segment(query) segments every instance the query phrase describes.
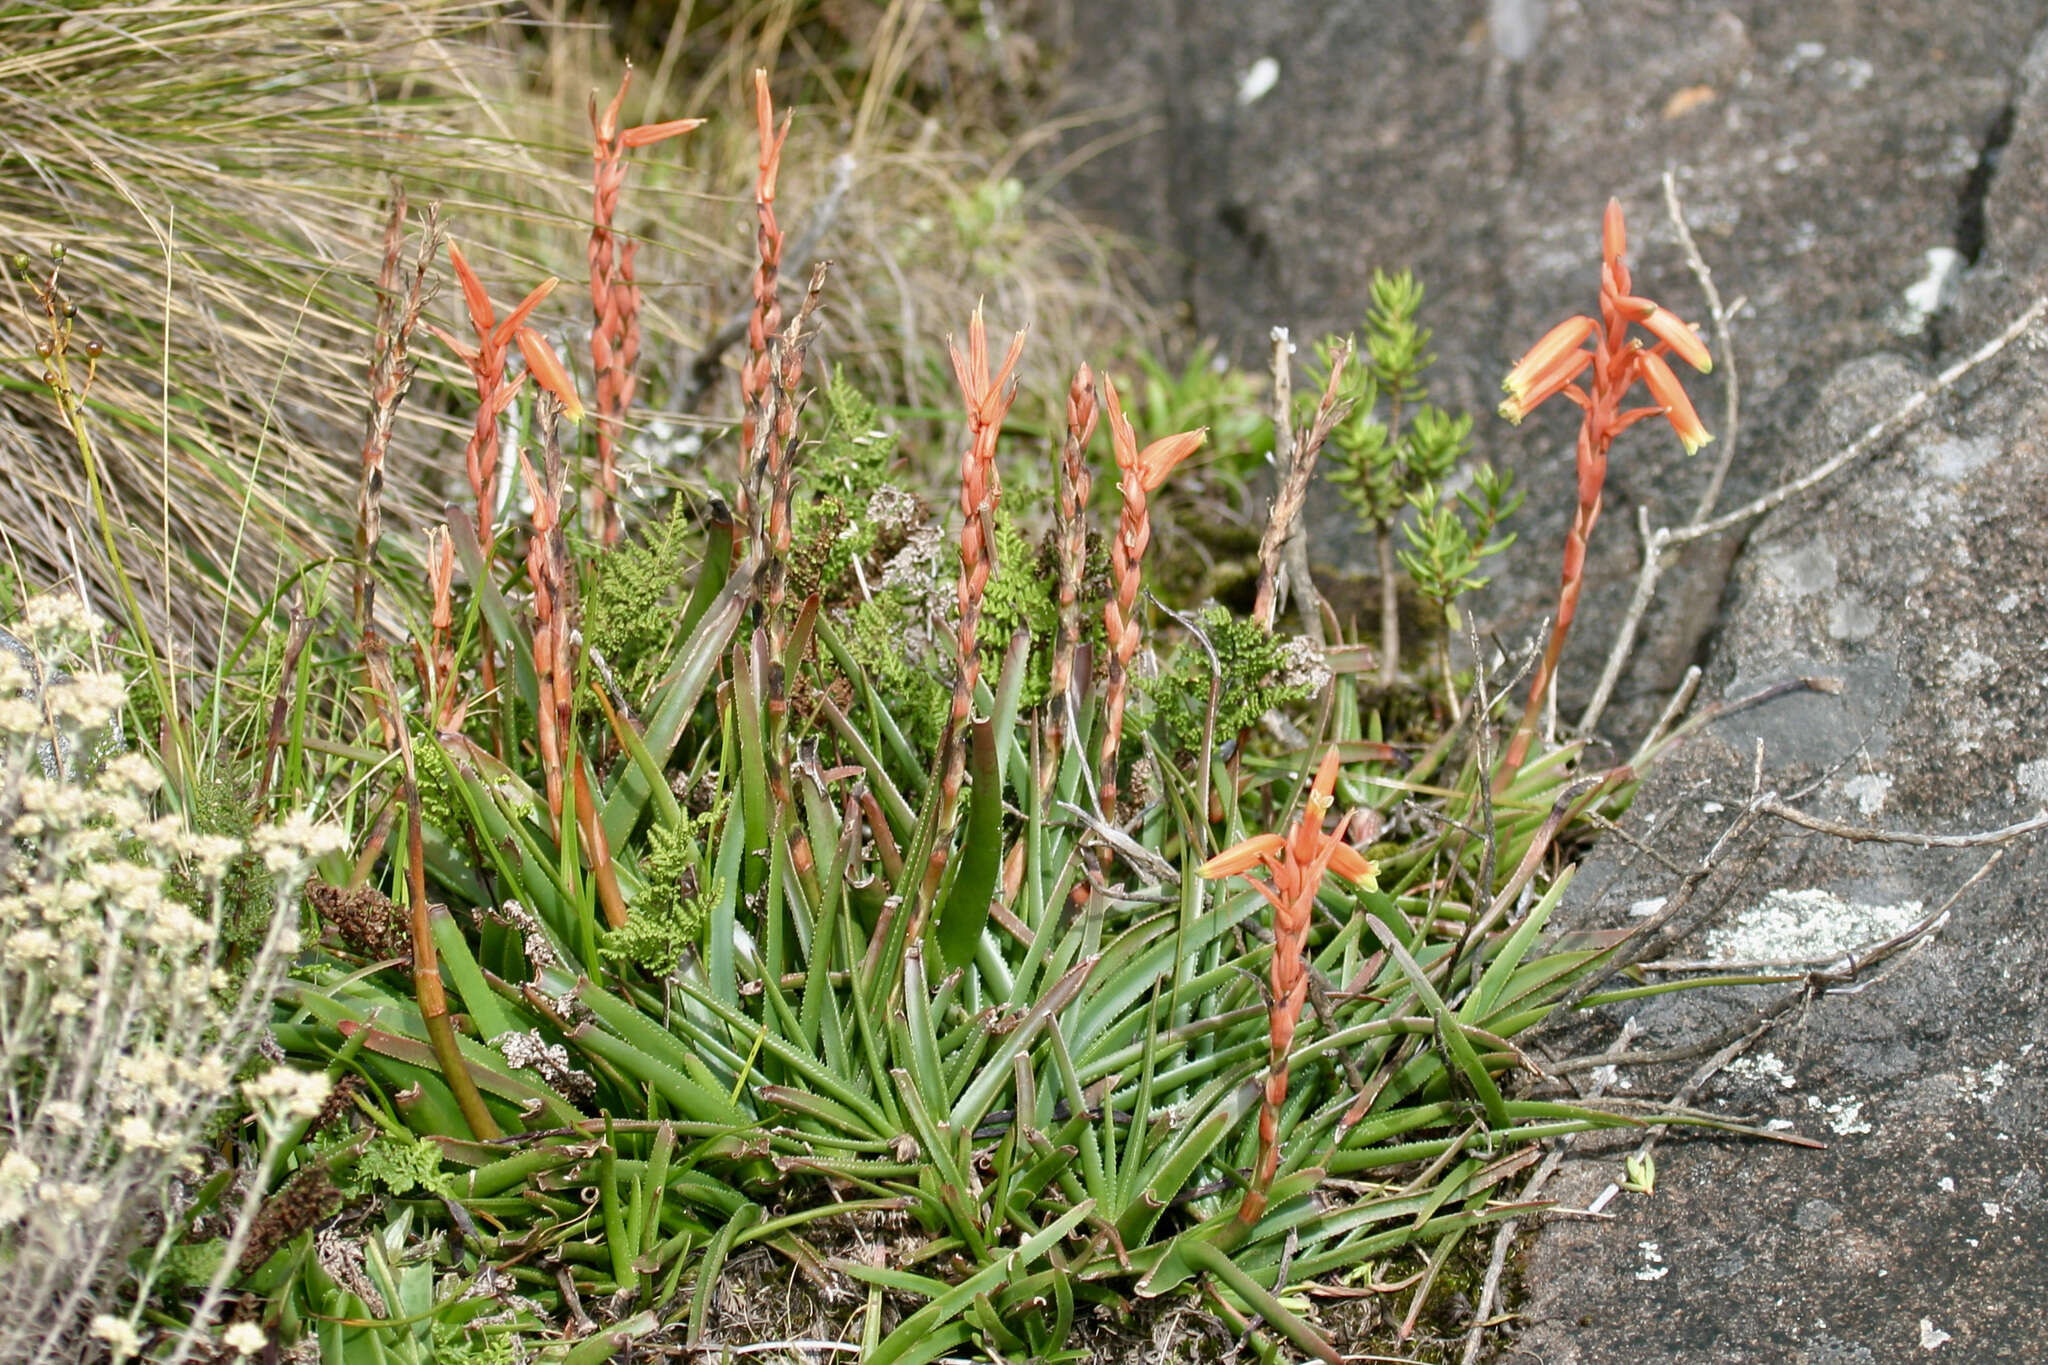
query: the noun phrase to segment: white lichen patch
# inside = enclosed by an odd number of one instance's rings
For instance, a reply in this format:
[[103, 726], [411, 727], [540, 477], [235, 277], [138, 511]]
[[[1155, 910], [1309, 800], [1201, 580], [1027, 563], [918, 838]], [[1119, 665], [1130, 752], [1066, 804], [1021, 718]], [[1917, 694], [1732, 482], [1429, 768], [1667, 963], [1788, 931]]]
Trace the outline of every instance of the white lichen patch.
[[1645, 1282], [1652, 1282], [1663, 1279], [1670, 1272], [1670, 1267], [1663, 1263], [1659, 1243], [1654, 1241], [1644, 1241], [1639, 1243], [1643, 1263], [1634, 1273], [1637, 1280]]
[[2021, 762], [2016, 769], [2016, 781], [2022, 795], [2039, 802], [2048, 803], [2048, 759]]
[[1960, 685], [1967, 685], [1995, 678], [2000, 671], [2000, 665], [1990, 655], [1973, 648], [1966, 648], [1960, 652], [1950, 664], [1949, 672], [1952, 681]]
[[1843, 792], [1855, 802], [1859, 812], [1868, 817], [1882, 811], [1893, 784], [1893, 778], [1888, 772], [1860, 773], [1843, 783]]
[[1936, 1327], [1930, 1318], [1923, 1317], [1918, 1322], [1920, 1344], [1924, 1350], [1932, 1351], [1953, 1339], [1950, 1334]]
[[1833, 1102], [1825, 1102], [1819, 1096], [1809, 1094], [1806, 1098], [1807, 1108], [1823, 1113], [1830, 1129], [1838, 1135], [1846, 1136], [1871, 1133], [1874, 1126], [1863, 1117], [1864, 1101], [1846, 1097]]
[[1736, 915], [1731, 923], [1710, 931], [1705, 944], [1712, 956], [1741, 961], [1825, 961], [1893, 937], [1924, 918], [1924, 904], [1916, 898], [1888, 906], [1851, 901], [1821, 889], [1778, 889], [1767, 894], [1762, 903]]
[[2006, 1061], [2000, 1060], [1980, 1072], [1968, 1067], [1962, 1070], [1964, 1085], [1971, 1098], [1982, 1104], [1989, 1104], [2004, 1087], [2010, 1079], [2012, 1068]]
[[1894, 320], [1894, 326], [1901, 334], [1910, 335], [1923, 330], [1931, 317], [1950, 302], [1959, 286], [1966, 260], [1953, 247], [1941, 246], [1925, 251], [1925, 274], [1904, 291], [1902, 308]]
[[1765, 1052], [1758, 1054], [1741, 1056], [1731, 1061], [1724, 1069], [1725, 1074], [1735, 1077], [1776, 1083], [1781, 1088], [1790, 1089], [1796, 1084], [1796, 1077], [1789, 1067], [1773, 1053]]
[[1630, 905], [1628, 913], [1632, 918], [1649, 918], [1661, 911], [1667, 902], [1667, 898], [1661, 896], [1635, 901]]
[[1239, 77], [1237, 100], [1240, 106], [1248, 106], [1255, 103], [1276, 88], [1280, 74], [1280, 63], [1271, 56], [1261, 56]]

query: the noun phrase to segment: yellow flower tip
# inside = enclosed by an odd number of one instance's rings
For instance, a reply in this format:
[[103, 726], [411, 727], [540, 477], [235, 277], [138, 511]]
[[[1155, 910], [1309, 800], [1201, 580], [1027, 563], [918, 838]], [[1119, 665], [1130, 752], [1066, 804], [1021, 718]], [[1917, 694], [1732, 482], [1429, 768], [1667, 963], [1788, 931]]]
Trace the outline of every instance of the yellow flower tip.
[[1330, 869], [1351, 882], [1367, 889], [1376, 889], [1377, 864], [1360, 854], [1348, 844], [1340, 844], [1332, 854], [1329, 865]]
[[1198, 875], [1206, 879], [1216, 879], [1246, 872], [1259, 865], [1267, 858], [1277, 856], [1286, 844], [1280, 835], [1268, 833], [1250, 837], [1213, 857], [1198, 868]]
[[1512, 425], [1519, 426], [1526, 414], [1518, 399], [1511, 398], [1498, 405], [1497, 414]]

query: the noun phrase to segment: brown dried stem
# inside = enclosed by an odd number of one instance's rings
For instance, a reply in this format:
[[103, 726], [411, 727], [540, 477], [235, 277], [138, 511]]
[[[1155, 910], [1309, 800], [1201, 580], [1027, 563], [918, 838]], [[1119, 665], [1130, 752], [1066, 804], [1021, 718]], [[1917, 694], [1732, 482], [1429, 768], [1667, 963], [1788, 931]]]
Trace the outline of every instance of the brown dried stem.
[[[1341, 376], [1352, 355], [1349, 340], [1340, 341], [1333, 355], [1325, 387], [1310, 425], [1302, 431], [1289, 430], [1284, 413], [1276, 424], [1276, 441], [1286, 444], [1287, 458], [1259, 547], [1260, 572], [1253, 611], [1254, 620], [1264, 629], [1271, 631], [1278, 606], [1280, 578], [1289, 544], [1299, 533], [1301, 515], [1319, 454], [1331, 430], [1350, 412], [1351, 402], [1338, 396]], [[1300, 564], [1291, 567], [1289, 589], [1304, 605], [1304, 614], [1319, 621], [1314, 585], [1307, 578], [1305, 552], [1293, 556]], [[1285, 363], [1286, 334], [1276, 328], [1274, 364], [1277, 384]]]
[[430, 293], [428, 267], [441, 242], [437, 205], [429, 205], [422, 215], [423, 239], [409, 275], [402, 268], [403, 237], [407, 218], [407, 199], [401, 186], [394, 182], [379, 278], [377, 311], [368, 376], [370, 403], [361, 455], [357, 510], [354, 622], [358, 635], [366, 638], [373, 621], [375, 605], [375, 561], [381, 536], [381, 509], [385, 464], [396, 414], [409, 388], [417, 362], [411, 351], [411, 341]]
[[1049, 792], [1058, 769], [1071, 708], [1072, 672], [1079, 645], [1081, 620], [1079, 594], [1085, 572], [1087, 544], [1087, 510], [1092, 481], [1084, 459], [1098, 419], [1093, 374], [1085, 363], [1076, 370], [1068, 395], [1066, 433], [1060, 454], [1055, 544], [1058, 558], [1059, 629], [1051, 662], [1045, 726], [1045, 749], [1040, 777], [1041, 796]]

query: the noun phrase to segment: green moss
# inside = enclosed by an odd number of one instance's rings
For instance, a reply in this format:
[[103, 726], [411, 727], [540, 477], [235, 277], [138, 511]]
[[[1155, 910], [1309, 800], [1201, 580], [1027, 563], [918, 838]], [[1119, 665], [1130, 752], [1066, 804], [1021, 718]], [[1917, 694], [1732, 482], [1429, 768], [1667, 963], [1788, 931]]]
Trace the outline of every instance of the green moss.
[[[1214, 604], [1198, 614], [1200, 627], [1216, 654], [1221, 677], [1217, 709], [1217, 736], [1223, 739], [1257, 724], [1268, 709], [1308, 699], [1318, 687], [1291, 652], [1297, 647]], [[1169, 668], [1146, 688], [1176, 751], [1186, 753], [1200, 748], [1210, 700], [1212, 671], [1207, 652], [1194, 640], [1178, 649]]]
[[848, 618], [845, 631], [848, 650], [866, 673], [880, 699], [912, 744], [926, 750], [939, 739], [948, 713], [951, 690], [936, 671], [933, 660], [911, 646], [926, 635], [903, 589], [889, 589], [855, 605]]
[[884, 481], [897, 452], [897, 437], [880, 424], [879, 409], [848, 380], [843, 367], [836, 367], [824, 393], [828, 419], [823, 435], [804, 460], [806, 483], [820, 497], [839, 496], [851, 506], [860, 506]]
[[685, 953], [699, 942], [710, 907], [722, 890], [711, 878], [700, 851], [722, 819], [727, 803], [721, 802], [711, 810], [674, 827], [658, 826], [653, 829], [639, 866], [648, 886], [629, 910], [626, 924], [608, 934], [599, 949], [602, 957], [615, 963], [630, 963], [658, 979], [675, 973]]
[[995, 679], [1011, 637], [1021, 628], [1031, 633], [1031, 660], [1021, 703], [1027, 708], [1043, 701], [1049, 685], [1050, 655], [1058, 627], [1057, 572], [1043, 548], [1032, 545], [1012, 519], [998, 511], [996, 535], [996, 564], [984, 596], [982, 625], [978, 641], [985, 676]]
[[376, 1187], [393, 1196], [403, 1197], [416, 1191], [437, 1193], [442, 1187], [442, 1151], [438, 1144], [427, 1138], [402, 1139], [380, 1135], [365, 1148], [355, 1166], [353, 1187], [361, 1193]]
[[690, 586], [691, 528], [679, 498], [667, 517], [651, 526], [643, 539], [631, 542], [593, 560], [593, 579], [586, 587], [581, 626], [586, 640], [599, 651], [629, 692], [641, 693], [663, 667], [677, 615], [673, 607]]

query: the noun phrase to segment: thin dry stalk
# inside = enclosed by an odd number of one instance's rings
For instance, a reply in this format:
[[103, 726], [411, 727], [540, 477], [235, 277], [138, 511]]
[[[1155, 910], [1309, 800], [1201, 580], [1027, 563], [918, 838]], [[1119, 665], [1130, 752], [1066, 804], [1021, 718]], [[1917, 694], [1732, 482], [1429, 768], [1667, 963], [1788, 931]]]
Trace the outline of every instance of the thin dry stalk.
[[[1277, 611], [1283, 560], [1290, 543], [1299, 534], [1301, 515], [1320, 451], [1333, 428], [1346, 417], [1352, 404], [1338, 395], [1341, 376], [1352, 355], [1349, 341], [1341, 341], [1331, 359], [1330, 373], [1310, 426], [1298, 433], [1287, 428], [1286, 414], [1279, 414], [1275, 439], [1285, 443], [1289, 453], [1259, 546], [1260, 572], [1252, 616], [1262, 628], [1271, 631]], [[1315, 590], [1305, 570], [1305, 547], [1292, 558], [1301, 562], [1290, 566], [1289, 578], [1300, 577], [1302, 582], [1288, 582], [1288, 588], [1302, 604], [1305, 616], [1321, 627]], [[1275, 329], [1275, 384], [1280, 384], [1288, 346], [1285, 329]]]
[[272, 700], [264, 752], [264, 760], [251, 806], [261, 811], [277, 771], [279, 756], [284, 750], [287, 724], [294, 693], [294, 684], [300, 660], [313, 632], [313, 623], [306, 613], [301, 597], [295, 592], [288, 601], [290, 624], [284, 647], [276, 690]]
[[1072, 705], [1072, 672], [1079, 645], [1081, 621], [1079, 594], [1086, 567], [1087, 535], [1087, 509], [1092, 481], [1084, 459], [1098, 419], [1093, 374], [1085, 363], [1078, 368], [1068, 391], [1066, 427], [1058, 471], [1058, 498], [1055, 542], [1058, 559], [1059, 630], [1051, 662], [1046, 714], [1044, 755], [1040, 778], [1041, 796], [1049, 792], [1058, 770]]
[[634, 275], [634, 259], [639, 243], [630, 237], [620, 246], [614, 225], [626, 174], [625, 153], [701, 127], [703, 119], [684, 119], [620, 129], [617, 121], [633, 72], [629, 62], [614, 97], [600, 115], [593, 92], [589, 105], [593, 136], [593, 225], [587, 252], [594, 321], [590, 342], [595, 380], [598, 480], [590, 490], [590, 511], [603, 546], [615, 546], [623, 531], [617, 503], [616, 451], [637, 383], [641, 296]]
[[373, 624], [375, 604], [375, 563], [382, 532], [382, 491], [394, 420], [410, 386], [417, 362], [411, 351], [411, 341], [430, 291], [427, 271], [441, 241], [437, 205], [429, 205], [422, 215], [423, 239], [409, 276], [401, 266], [408, 203], [402, 187], [394, 180], [379, 278], [376, 323], [368, 375], [370, 402], [361, 454], [357, 510], [354, 618], [358, 636], [365, 636]]

